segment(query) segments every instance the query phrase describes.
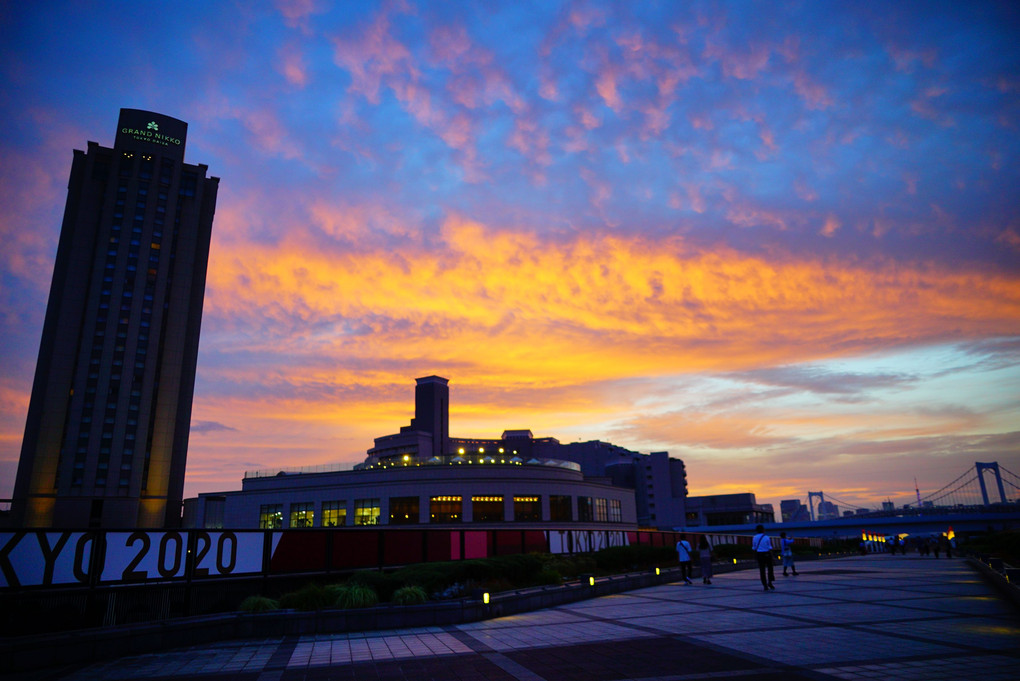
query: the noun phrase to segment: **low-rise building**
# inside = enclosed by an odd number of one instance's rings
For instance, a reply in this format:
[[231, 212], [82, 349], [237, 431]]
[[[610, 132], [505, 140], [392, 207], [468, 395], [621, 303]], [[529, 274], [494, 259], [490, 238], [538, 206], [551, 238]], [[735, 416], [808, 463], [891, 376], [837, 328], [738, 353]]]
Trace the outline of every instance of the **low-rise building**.
[[754, 493], [739, 493], [693, 497], [687, 497], [687, 505], [686, 528], [739, 525], [755, 525], [775, 522], [774, 510], [771, 504], [757, 504]]
[[668, 529], [682, 525], [685, 517], [686, 477], [683, 462], [663, 452], [643, 454], [601, 441], [562, 444], [552, 437], [535, 438], [530, 430], [505, 430], [499, 439], [450, 438], [448, 379], [430, 375], [416, 380], [415, 417], [397, 433], [376, 438], [363, 463], [352, 466], [290, 468], [246, 473], [240, 490], [201, 495], [185, 502], [185, 526], [264, 529], [374, 525], [432, 525], [469, 522], [474, 526], [569, 524], [574, 528], [616, 528], [654, 527]]

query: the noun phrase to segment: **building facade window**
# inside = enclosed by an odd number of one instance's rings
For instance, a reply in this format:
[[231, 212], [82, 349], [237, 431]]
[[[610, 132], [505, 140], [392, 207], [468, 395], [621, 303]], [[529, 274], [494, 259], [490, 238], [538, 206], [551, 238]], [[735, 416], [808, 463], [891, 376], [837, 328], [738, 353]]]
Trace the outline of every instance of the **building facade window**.
[[502, 522], [504, 519], [504, 497], [500, 495], [498, 496], [471, 496], [473, 522]]
[[321, 523], [323, 527], [338, 527], [346, 525], [346, 501], [324, 501], [322, 504], [322, 518]]
[[430, 498], [430, 522], [435, 523], [458, 523], [462, 521], [463, 516], [461, 496], [434, 496]]
[[623, 523], [622, 510], [622, 502], [618, 499], [609, 499], [609, 522], [614, 523]]
[[583, 522], [591, 522], [594, 518], [594, 500], [590, 497], [578, 497], [578, 521]]
[[514, 495], [514, 521], [519, 522], [534, 522], [542, 520], [541, 509], [541, 496], [520, 496]]
[[607, 500], [604, 498], [595, 498], [595, 522], [608, 522], [608, 509]]
[[311, 528], [314, 524], [314, 502], [301, 502], [290, 504], [290, 528]]
[[419, 498], [416, 496], [408, 497], [392, 497], [389, 501], [389, 524], [397, 525], [408, 524], [417, 524], [419, 521]]
[[282, 529], [283, 523], [283, 509], [282, 504], [267, 504], [260, 506], [259, 525], [259, 529]]
[[550, 495], [550, 521], [562, 521], [569, 522], [573, 520], [571, 497], [563, 495]]
[[354, 511], [354, 525], [376, 525], [379, 523], [380, 511], [380, 500], [377, 498], [368, 498], [364, 499], [356, 499]]

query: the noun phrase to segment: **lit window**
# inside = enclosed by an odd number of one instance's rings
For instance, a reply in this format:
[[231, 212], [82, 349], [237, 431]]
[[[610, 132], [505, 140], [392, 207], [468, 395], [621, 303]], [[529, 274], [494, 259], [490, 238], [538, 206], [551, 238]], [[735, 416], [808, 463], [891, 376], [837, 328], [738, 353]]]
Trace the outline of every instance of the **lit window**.
[[303, 502], [299, 503], [292, 503], [290, 507], [290, 528], [309, 528], [313, 526], [314, 516], [314, 503], [310, 502]]
[[503, 496], [471, 496], [472, 512], [472, 522], [502, 522], [504, 519], [504, 501]]
[[333, 527], [344, 526], [346, 523], [346, 501], [326, 501], [322, 503], [322, 527]]
[[281, 504], [260, 505], [260, 510], [259, 525], [260, 529], [281, 529], [283, 524], [283, 513]]
[[430, 498], [430, 522], [435, 523], [454, 523], [461, 522], [462, 518], [462, 496], [434, 496]]
[[419, 499], [416, 495], [407, 497], [392, 497], [389, 501], [389, 524], [399, 525], [402, 524], [417, 524], [419, 521]]
[[518, 496], [514, 495], [514, 520], [518, 522], [536, 522], [542, 520], [541, 507], [541, 498], [538, 496]]
[[376, 525], [379, 523], [380, 511], [380, 500], [377, 498], [369, 499], [355, 499], [354, 525]]

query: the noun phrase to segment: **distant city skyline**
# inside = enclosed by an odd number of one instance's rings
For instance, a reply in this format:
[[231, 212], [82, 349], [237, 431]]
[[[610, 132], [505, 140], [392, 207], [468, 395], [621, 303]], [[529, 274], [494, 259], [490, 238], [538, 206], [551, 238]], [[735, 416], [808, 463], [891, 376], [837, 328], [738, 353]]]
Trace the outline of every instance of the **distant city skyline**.
[[780, 502], [815, 491], [864, 506], [911, 502], [915, 476], [923, 495], [985, 460], [1020, 472], [1020, 99], [1018, 11], [1012, 3], [896, 3], [886, 6], [765, 3], [327, 3], [282, 1], [255, 5], [162, 3], [83, 8], [74, 3], [13, 6], [0, 11], [0, 118], [0, 466], [0, 499], [12, 494], [67, 188], [71, 150], [113, 143], [109, 119], [120, 107], [157, 111], [189, 121], [188, 154], [226, 180], [217, 197], [184, 496], [236, 487], [245, 470], [362, 461], [375, 436], [406, 420], [409, 376], [447, 375], [456, 394], [449, 425], [460, 437], [495, 438], [508, 428], [570, 441], [599, 439], [641, 452], [664, 451], [685, 461], [690, 495], [751, 492], [780, 513]]

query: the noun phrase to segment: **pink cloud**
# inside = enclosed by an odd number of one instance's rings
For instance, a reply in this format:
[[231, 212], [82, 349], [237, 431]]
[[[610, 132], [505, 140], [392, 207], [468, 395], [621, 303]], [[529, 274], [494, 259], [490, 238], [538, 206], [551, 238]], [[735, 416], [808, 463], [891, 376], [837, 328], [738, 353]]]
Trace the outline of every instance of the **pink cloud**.
[[706, 59], [719, 61], [724, 75], [733, 78], [743, 80], [753, 80], [768, 67], [771, 53], [770, 48], [762, 43], [753, 43], [739, 50], [719, 44], [708, 38], [703, 54]]
[[704, 213], [707, 207], [706, 202], [702, 194], [699, 186], [694, 184], [687, 184], [686, 188], [690, 209], [700, 214]]
[[763, 143], [763, 147], [755, 152], [757, 159], [762, 160], [774, 155], [778, 152], [778, 145], [776, 144], [773, 131], [767, 126], [762, 124], [759, 129], [759, 137]]
[[693, 128], [697, 130], [710, 130], [714, 129], [714, 122], [709, 118], [707, 114], [692, 114], [688, 117]]
[[283, 16], [288, 26], [293, 27], [299, 26], [306, 27], [306, 19], [312, 15], [322, 11], [315, 0], [276, 0], [276, 5], [278, 10]]
[[748, 204], [732, 206], [726, 213], [726, 219], [737, 226], [747, 228], [767, 226], [782, 230], [786, 230], [788, 226], [788, 217], [779, 212], [755, 207]]
[[934, 49], [918, 50], [914, 50], [907, 48], [902, 48], [896, 45], [887, 45], [886, 50], [892, 59], [897, 71], [903, 72], [908, 74], [913, 73], [918, 64], [930, 69], [934, 67], [937, 57], [937, 53]]
[[933, 121], [943, 127], [951, 127], [955, 126], [955, 119], [950, 115], [946, 114], [939, 110], [937, 101], [947, 90], [944, 88], [933, 87], [928, 89], [911, 102], [911, 110], [915, 113], [924, 118]]
[[840, 222], [834, 215], [830, 214], [826, 218], [823, 226], [820, 232], [821, 235], [830, 238], [834, 236], [841, 226]]
[[609, 108], [618, 113], [622, 110], [622, 102], [617, 87], [617, 74], [614, 68], [607, 65], [600, 69], [596, 77], [595, 87], [598, 94]]
[[280, 56], [281, 64], [280, 69], [287, 81], [293, 85], [302, 88], [307, 84], [308, 76], [306, 66], [298, 45], [292, 44], [281, 49]]
[[799, 70], [794, 73], [794, 88], [798, 95], [802, 98], [809, 109], [816, 110], [823, 110], [832, 106], [833, 101], [826, 88], [816, 82], [803, 70]]
[[902, 178], [906, 186], [907, 193], [913, 196], [917, 194], [917, 186], [919, 179], [918, 174], [911, 172], [903, 172]]
[[794, 181], [794, 190], [798, 197], [809, 202], [816, 201], [818, 198], [818, 194], [812, 187], [802, 180], [799, 179]]
[[412, 62], [410, 51], [401, 42], [390, 36], [389, 16], [381, 11], [369, 25], [360, 27], [351, 35], [334, 40], [334, 59], [337, 65], [349, 72], [351, 76], [350, 92], [363, 95], [373, 104], [379, 104], [379, 89], [385, 82], [397, 85], [400, 81], [417, 79], [417, 72]]
[[235, 112], [240, 116], [241, 122], [254, 138], [254, 143], [257, 147], [275, 155], [291, 159], [301, 158], [303, 151], [291, 137], [286, 129], [274, 112], [265, 109], [259, 110], [253, 109]]

